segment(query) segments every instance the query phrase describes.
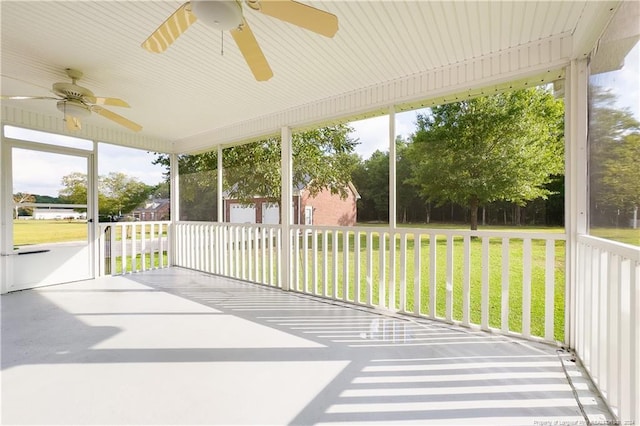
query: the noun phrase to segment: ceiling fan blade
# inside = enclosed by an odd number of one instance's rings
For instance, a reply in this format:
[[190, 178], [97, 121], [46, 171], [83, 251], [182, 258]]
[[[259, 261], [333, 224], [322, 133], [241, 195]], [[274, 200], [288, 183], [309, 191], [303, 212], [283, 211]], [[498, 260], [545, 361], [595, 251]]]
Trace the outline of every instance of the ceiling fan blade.
[[185, 31], [197, 20], [196, 16], [191, 11], [191, 2], [186, 2], [181, 6], [163, 23], [143, 42], [141, 46], [152, 53], [162, 53]]
[[65, 121], [66, 129], [70, 131], [76, 131], [81, 130], [81, 124], [80, 120], [76, 117], [70, 115], [66, 115], [64, 121]]
[[103, 105], [123, 107], [131, 107], [126, 101], [116, 98], [99, 97], [91, 96], [86, 96], [83, 98], [90, 103], [98, 105]]
[[330, 38], [334, 36], [338, 29], [338, 19], [336, 15], [293, 0], [260, 0], [259, 4], [260, 6], [259, 10], [264, 14], [298, 26]]
[[43, 96], [3, 96], [5, 95], [1, 96], [1, 99], [12, 100], [22, 100], [41, 99], [45, 99], [60, 100], [60, 98]]
[[92, 106], [91, 110], [106, 118], [111, 120], [133, 131], [137, 132], [142, 130], [142, 126], [119, 115], [113, 112], [103, 108], [99, 106]]
[[243, 18], [243, 24], [238, 28], [231, 30], [231, 35], [239, 48], [248, 65], [257, 81], [267, 81], [274, 75], [256, 39], [247, 22]]

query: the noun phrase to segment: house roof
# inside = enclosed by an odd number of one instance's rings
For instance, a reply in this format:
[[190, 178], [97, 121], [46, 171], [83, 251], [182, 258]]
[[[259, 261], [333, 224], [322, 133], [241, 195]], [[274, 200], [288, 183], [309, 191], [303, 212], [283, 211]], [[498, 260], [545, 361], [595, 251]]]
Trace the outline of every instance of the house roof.
[[156, 211], [162, 208], [167, 207], [170, 203], [170, 199], [153, 199], [151, 200], [147, 200], [135, 209], [133, 211]]
[[[232, 39], [197, 21], [164, 54], [154, 54], [141, 49], [141, 42], [183, 2], [179, 1], [134, 1], [49, 2], [1, 1], [2, 95], [49, 96], [52, 83], [69, 81], [64, 68], [71, 67], [85, 72], [79, 83], [100, 96], [119, 97], [130, 103], [131, 109], [114, 107], [110, 109], [144, 126], [142, 131], [136, 134], [94, 114], [85, 120], [77, 136], [156, 151], [192, 153], [207, 150], [218, 144], [231, 145], [275, 134], [285, 125], [296, 129], [383, 114], [391, 107], [402, 110], [497, 90], [558, 79], [571, 59], [583, 57], [591, 50], [619, 3], [615, 1], [491, 1], [303, 1], [338, 16], [339, 29], [334, 39], [327, 38], [243, 7], [246, 18], [275, 74], [268, 82], [255, 81]], [[66, 131], [54, 101], [42, 100], [2, 101], [3, 123], [62, 133]]]

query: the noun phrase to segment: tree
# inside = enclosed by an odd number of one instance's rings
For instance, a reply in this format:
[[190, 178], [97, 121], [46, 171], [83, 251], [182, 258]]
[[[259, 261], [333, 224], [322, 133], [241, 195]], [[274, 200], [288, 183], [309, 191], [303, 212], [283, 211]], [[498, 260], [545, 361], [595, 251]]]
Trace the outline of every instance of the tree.
[[420, 194], [428, 201], [435, 201], [439, 206], [449, 201], [470, 207], [471, 230], [476, 230], [478, 222], [478, 206], [497, 200], [505, 200], [520, 205], [539, 197], [545, 198], [550, 192], [545, 186], [550, 180], [550, 175], [563, 173], [563, 104], [544, 88], [533, 88], [504, 93], [433, 107], [428, 114], [418, 115], [417, 130], [408, 149], [413, 161], [411, 177], [406, 181], [419, 187]]
[[[145, 200], [155, 187], [147, 185], [135, 178], [130, 177], [123, 173], [111, 173], [106, 176], [98, 176], [98, 193], [99, 215], [118, 216], [129, 213]], [[62, 177], [62, 184], [63, 188], [59, 191], [60, 198], [63, 198], [65, 202], [73, 204], [87, 204], [87, 178], [86, 174], [76, 172]]]
[[601, 203], [605, 204], [624, 211], [632, 211], [640, 206], [640, 166], [637, 161], [640, 157], [640, 133], [633, 133], [623, 136], [619, 142], [611, 146], [601, 158], [601, 170], [599, 174], [601, 179], [597, 196]]
[[[389, 214], [389, 152], [377, 150], [365, 161], [360, 160], [352, 175], [352, 179], [361, 196], [358, 212], [360, 220], [388, 220]], [[406, 223], [410, 214], [415, 217], [414, 210], [423, 208], [422, 203], [418, 195], [416, 186], [406, 182], [410, 176], [412, 159], [408, 150], [408, 143], [400, 136], [396, 136], [396, 202], [399, 221]]]
[[389, 157], [388, 152], [383, 152], [377, 149], [368, 160], [362, 161], [352, 174], [353, 182], [361, 196], [358, 212], [359, 220], [371, 220], [384, 221], [388, 220], [389, 214]]
[[78, 172], [72, 173], [62, 177], [61, 184], [63, 188], [59, 192], [59, 197], [63, 199], [65, 203], [76, 204], [87, 204], [87, 191], [88, 183], [86, 174]]
[[[418, 212], [414, 211], [415, 209], [424, 210], [426, 214], [429, 207], [419, 197], [418, 187], [411, 182], [411, 175], [414, 161], [409, 148], [409, 143], [398, 136], [396, 139], [396, 175], [397, 211], [399, 219], [402, 223], [413, 220]], [[414, 213], [409, 219], [409, 213]], [[429, 220], [427, 213], [427, 223]]]
[[17, 219], [19, 215], [19, 210], [25, 210], [29, 212], [33, 209], [30, 208], [22, 208], [18, 206], [18, 204], [27, 203], [32, 203], [36, 201], [35, 195], [19, 192], [13, 195], [13, 200], [15, 205], [14, 208], [14, 219]]
[[[304, 187], [314, 195], [324, 189], [328, 189], [333, 193], [347, 197], [347, 185], [351, 179], [351, 172], [356, 166], [358, 159], [353, 152], [357, 142], [348, 136], [352, 129], [342, 124], [294, 134], [292, 138], [293, 172], [293, 187]], [[223, 158], [224, 178], [223, 185], [228, 197], [249, 203], [256, 196], [266, 197], [276, 203], [280, 203], [281, 177], [281, 141], [278, 136], [257, 142], [231, 147], [224, 150]], [[179, 157], [179, 166], [181, 185], [181, 204], [195, 201], [200, 193], [215, 194], [216, 186], [217, 152], [212, 151], [197, 155], [185, 155]], [[170, 165], [168, 155], [158, 154], [154, 164]], [[183, 181], [188, 181], [189, 185], [183, 189]], [[210, 209], [215, 206], [208, 204]]]
[[640, 168], [637, 163], [640, 156], [640, 123], [629, 109], [616, 105], [616, 97], [611, 91], [592, 84], [589, 88], [590, 115], [589, 120], [589, 164], [591, 211], [591, 225], [599, 222], [605, 225], [617, 224], [620, 214], [630, 213], [640, 205]]
[[147, 185], [135, 178], [130, 177], [123, 173], [116, 173], [112, 172], [105, 176], [99, 177], [98, 189], [99, 195], [99, 209], [101, 214], [116, 216], [121, 216], [132, 211], [139, 205], [154, 191], [155, 187]]

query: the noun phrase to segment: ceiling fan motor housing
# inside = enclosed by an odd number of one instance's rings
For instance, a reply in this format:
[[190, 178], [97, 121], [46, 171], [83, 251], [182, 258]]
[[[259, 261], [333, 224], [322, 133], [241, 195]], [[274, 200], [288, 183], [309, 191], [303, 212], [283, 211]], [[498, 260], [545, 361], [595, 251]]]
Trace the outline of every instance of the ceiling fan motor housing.
[[65, 98], [72, 99], [82, 100], [86, 97], [92, 97], [95, 95], [88, 89], [83, 87], [76, 84], [70, 83], [55, 83], [53, 86], [53, 92]]

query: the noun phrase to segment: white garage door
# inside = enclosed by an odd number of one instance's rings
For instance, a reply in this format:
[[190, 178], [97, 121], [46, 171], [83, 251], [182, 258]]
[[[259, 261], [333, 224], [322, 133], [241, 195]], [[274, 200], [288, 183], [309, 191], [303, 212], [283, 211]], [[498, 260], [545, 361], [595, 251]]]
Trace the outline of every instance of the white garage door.
[[279, 224], [280, 220], [279, 213], [279, 208], [277, 203], [268, 203], [264, 202], [266, 203], [262, 203], [262, 224]]
[[256, 223], [256, 214], [255, 205], [250, 205], [230, 204], [230, 223]]

